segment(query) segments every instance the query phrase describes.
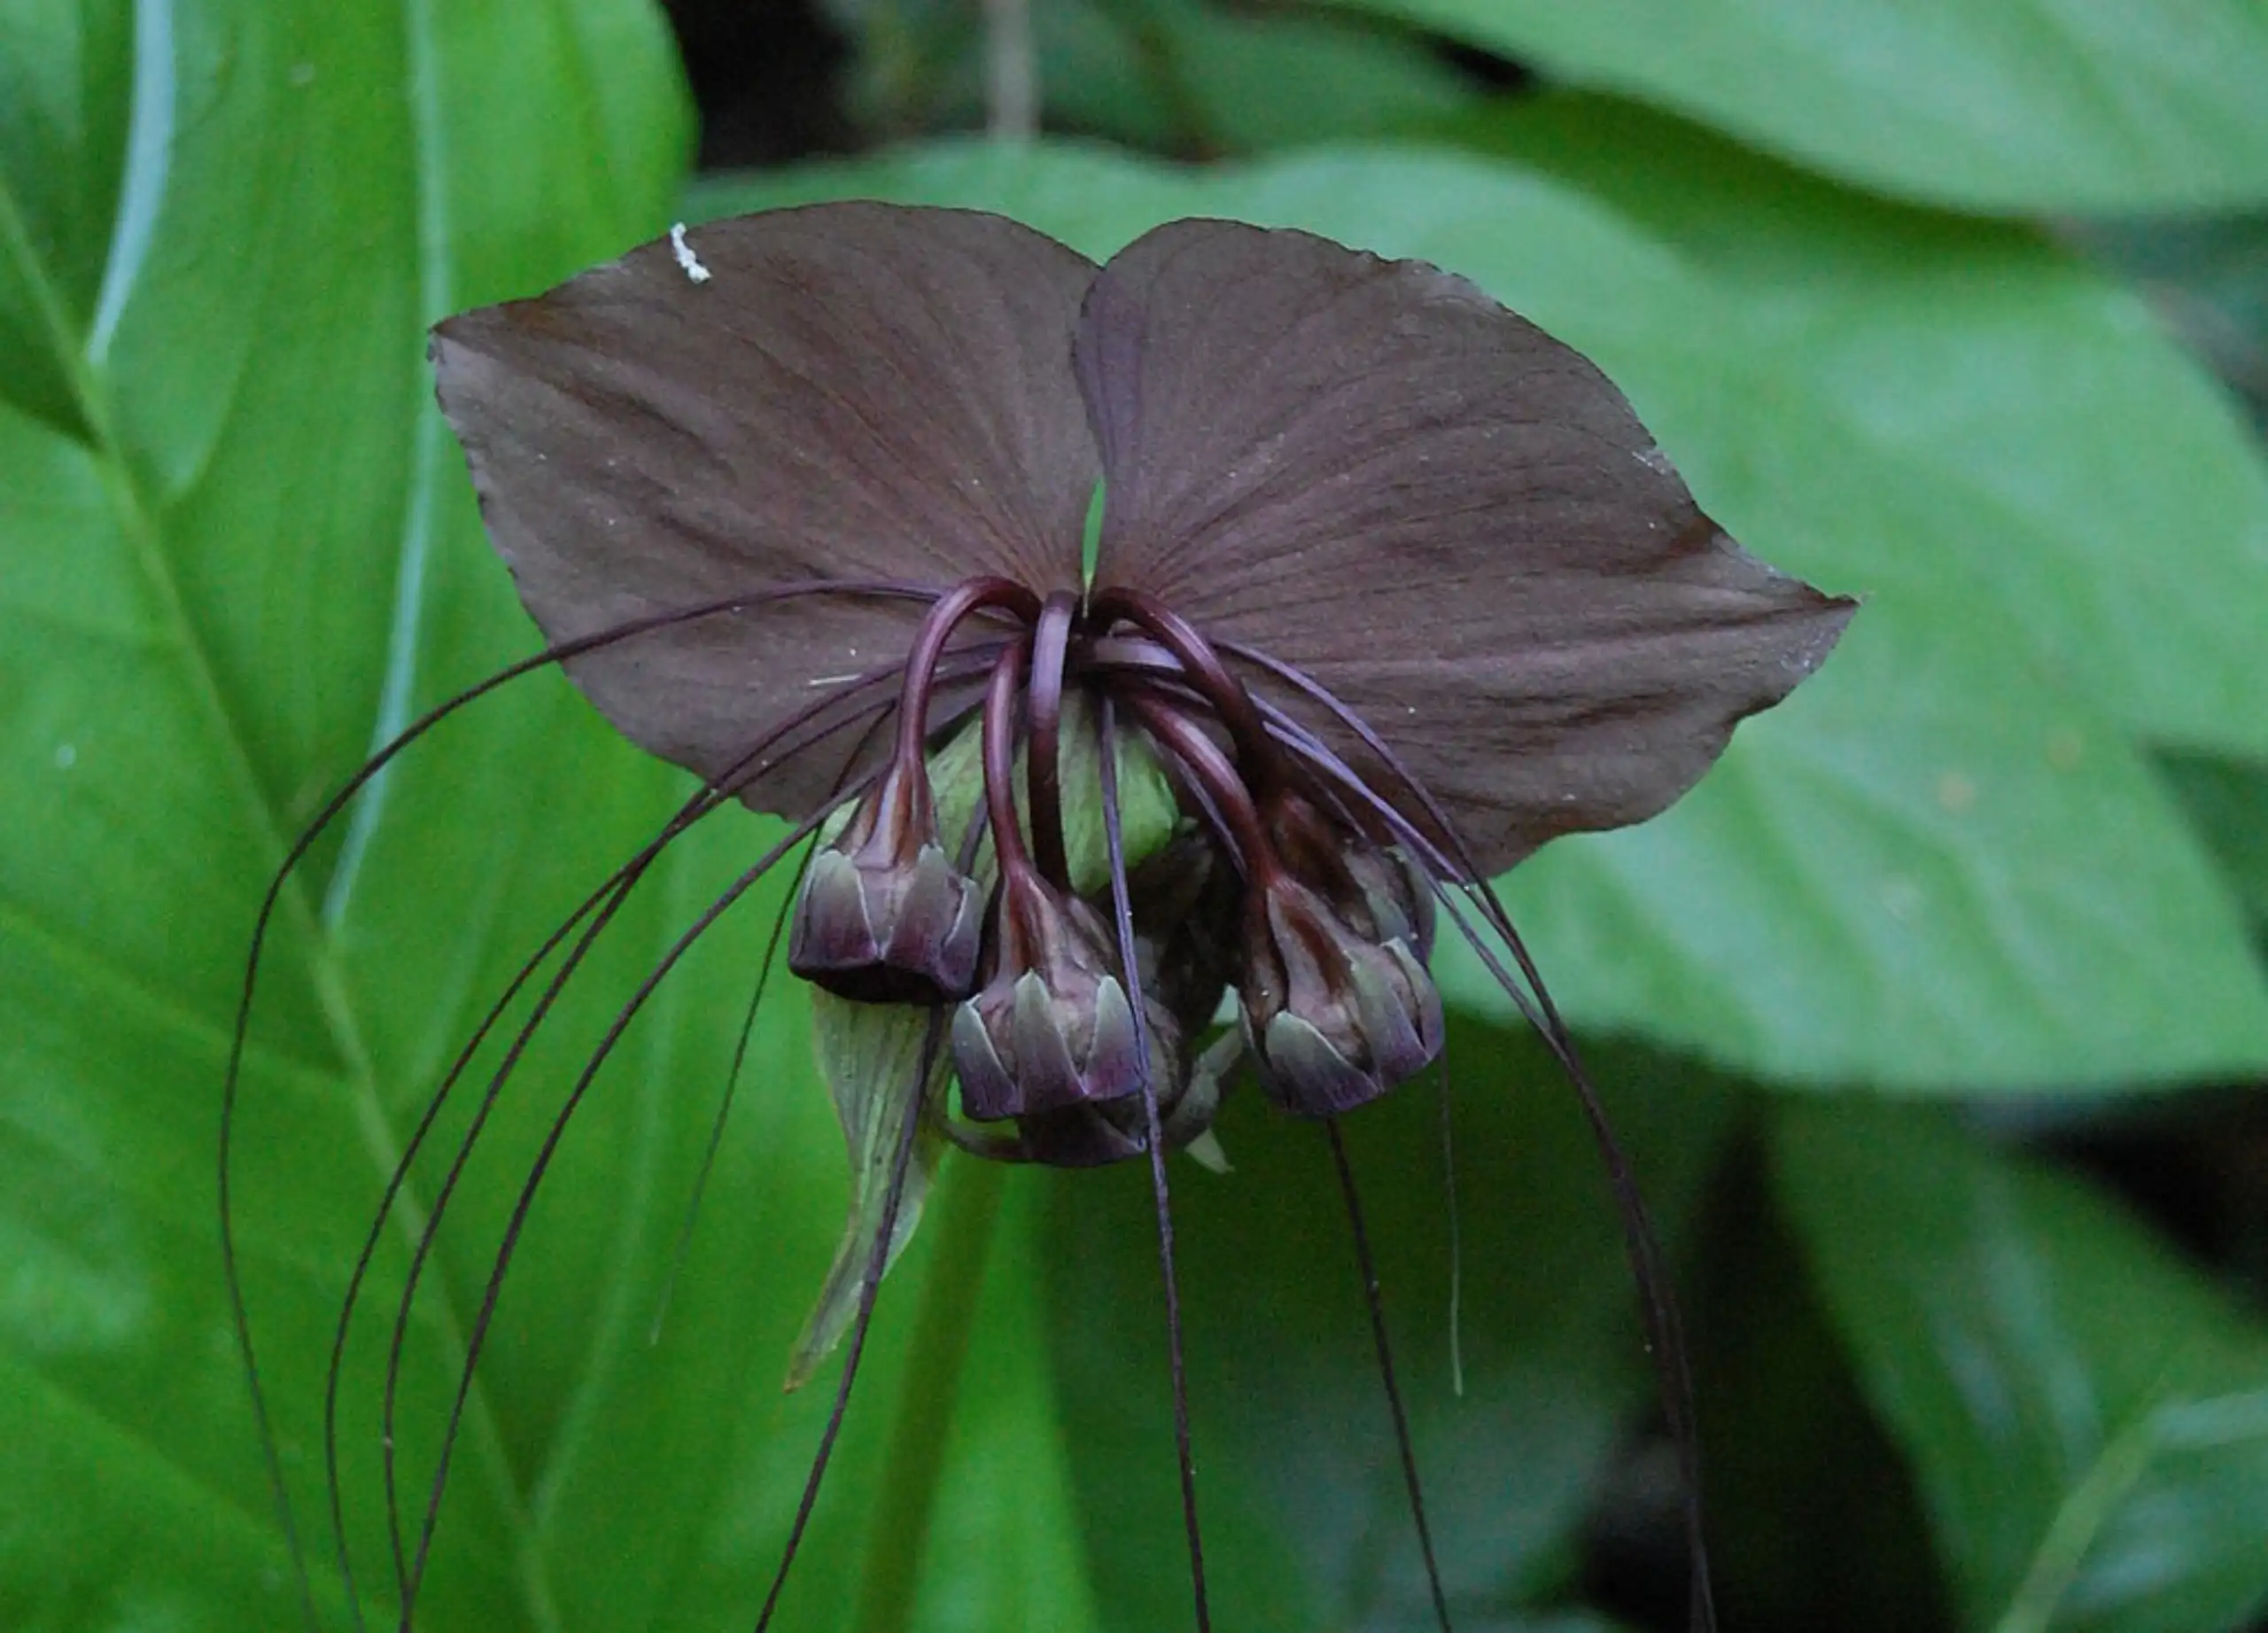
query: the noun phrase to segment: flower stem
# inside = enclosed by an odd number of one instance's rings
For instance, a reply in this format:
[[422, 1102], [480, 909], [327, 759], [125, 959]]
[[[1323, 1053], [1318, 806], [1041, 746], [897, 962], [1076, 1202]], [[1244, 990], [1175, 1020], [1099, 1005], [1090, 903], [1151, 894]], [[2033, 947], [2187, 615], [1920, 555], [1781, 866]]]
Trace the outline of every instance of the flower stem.
[[900, 1383], [896, 1415], [866, 1541], [855, 1629], [859, 1633], [905, 1633], [910, 1630], [965, 1361], [976, 1320], [989, 1252], [999, 1212], [1005, 1170], [999, 1163], [956, 1160], [945, 1163], [923, 1228], [933, 1251]]

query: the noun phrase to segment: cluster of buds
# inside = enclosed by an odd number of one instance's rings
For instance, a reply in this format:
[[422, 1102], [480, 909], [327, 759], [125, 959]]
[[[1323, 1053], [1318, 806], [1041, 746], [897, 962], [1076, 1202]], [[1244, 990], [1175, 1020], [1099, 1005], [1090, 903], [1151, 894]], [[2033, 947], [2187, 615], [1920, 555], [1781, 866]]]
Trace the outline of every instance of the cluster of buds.
[[[812, 862], [797, 904], [788, 956], [795, 972], [853, 1001], [953, 1007], [946, 1036], [959, 1083], [959, 1141], [983, 1155], [1067, 1166], [1095, 1166], [1146, 1152], [1153, 1130], [1169, 1149], [1205, 1137], [1223, 1088], [1218, 1046], [1200, 1066], [1200, 1047], [1228, 991], [1237, 993], [1242, 1023], [1232, 1035], [1271, 1101], [1302, 1116], [1334, 1116], [1374, 1099], [1433, 1061], [1442, 1046], [1442, 1007], [1426, 967], [1433, 927], [1430, 882], [1398, 846], [1363, 831], [1268, 732], [1257, 706], [1216, 651], [1171, 614], [1132, 595], [1037, 599], [1002, 579], [974, 579], [937, 601], [924, 623], [905, 671], [894, 752]], [[1163, 769], [1182, 812], [1178, 830], [1148, 856], [1118, 857], [1100, 884], [1079, 890], [1069, 867], [1062, 791], [1065, 697], [1079, 691], [1116, 726], [1093, 735], [1098, 754], [1113, 757], [1130, 733]], [[931, 783], [928, 715], [938, 666], [956, 628], [982, 612], [1017, 626], [992, 657], [981, 713], [982, 792], [951, 853]]]

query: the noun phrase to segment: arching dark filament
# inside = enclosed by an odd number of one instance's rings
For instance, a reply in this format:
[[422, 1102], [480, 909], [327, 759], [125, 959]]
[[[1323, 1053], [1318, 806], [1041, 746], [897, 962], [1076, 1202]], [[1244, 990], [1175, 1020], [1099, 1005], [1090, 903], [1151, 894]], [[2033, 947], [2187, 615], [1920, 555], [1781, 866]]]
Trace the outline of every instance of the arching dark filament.
[[[265, 891], [252, 926], [224, 1074], [215, 1152], [216, 1201], [223, 1273], [232, 1328], [246, 1383], [266, 1477], [292, 1568], [305, 1622], [313, 1629], [321, 1625], [253, 1340], [236, 1233], [234, 1160], [237, 1109], [259, 972], [269, 930], [291, 875], [333, 821], [386, 766], [436, 727], [477, 701], [526, 674], [654, 631], [817, 594], [934, 601], [939, 593], [932, 587], [900, 581], [813, 580], [775, 586], [637, 618], [551, 646], [481, 680], [429, 709], [370, 757], [331, 797], [287, 849]], [[349, 1592], [360, 1626], [361, 1600]]]
[[916, 1066], [917, 1074], [896, 1146], [878, 1226], [860, 1288], [857, 1314], [845, 1341], [843, 1363], [834, 1400], [803, 1490], [781, 1560], [754, 1626], [754, 1633], [765, 1633], [773, 1617], [791, 1567], [809, 1524], [840, 1433], [869, 1333], [921, 1120], [928, 1085], [942, 1045], [946, 1008], [941, 1006], [930, 1008]]
[[[523, 965], [461, 1050], [428, 1103], [390, 1175], [342, 1299], [325, 1382], [324, 1457], [335, 1553], [359, 1626], [362, 1620], [345, 1534], [338, 1435], [338, 1395], [353, 1320], [380, 1240], [423, 1145], [468, 1065], [525, 984], [588, 914], [599, 911], [555, 976], [490, 1085], [420, 1232], [389, 1347], [381, 1448], [390, 1536], [398, 1590], [406, 1586], [406, 1563], [399, 1520], [393, 1427], [394, 1407], [411, 1304], [426, 1261], [459, 1177], [514, 1064], [598, 936], [664, 848], [730, 799], [733, 785], [754, 772], [779, 745], [892, 672], [878, 670], [808, 705], [783, 721], [718, 780], [706, 783], [668, 820], [652, 838], [584, 900]], [[832, 726], [818, 728], [796, 747], [812, 746], [862, 717], [855, 713]], [[874, 720], [884, 717], [889, 705], [882, 702], [864, 712]]]
[[1165, 1147], [1131, 911], [1116, 774], [1116, 735], [1114, 704], [1109, 692], [1098, 695], [1099, 778], [1116, 934], [1123, 976], [1135, 1023], [1135, 1032], [1167, 1324], [1177, 1457], [1191, 1571], [1196, 1633], [1210, 1633], [1210, 1617], [1192, 1454], [1185, 1361]]
[[381, 1233], [425, 1139], [470, 1063], [517, 995], [579, 921], [596, 910], [525, 1017], [478, 1102], [419, 1231], [390, 1338], [382, 1401], [381, 1458], [388, 1525], [398, 1588], [407, 1599], [414, 1595], [400, 1521], [396, 1427], [399, 1388], [415, 1297], [446, 1216], [476, 1146], [520, 1059], [597, 939], [668, 844], [724, 804], [728, 797], [711, 783], [686, 803], [662, 831], [593, 893], [521, 968], [462, 1047], [429, 1102], [389, 1181], [342, 1304], [326, 1391], [326, 1461], [330, 1474], [336, 1529], [344, 1567], [345, 1536], [339, 1513], [336, 1436], [337, 1395], [350, 1326]]
[[[470, 1392], [472, 1372], [516, 1246], [553, 1154], [572, 1115], [625, 1030], [665, 977], [704, 932], [790, 851], [818, 830], [840, 805], [860, 796], [879, 779], [876, 773], [846, 788], [837, 804], [804, 820], [741, 875], [674, 942], [618, 1012], [586, 1062], [546, 1136], [509, 1219], [478, 1310], [446, 1427], [404, 1604], [405, 1628], [434, 1535], [450, 1462]], [[395, 1348], [389, 1363], [384, 1437], [390, 1516], [396, 1511], [392, 1480], [392, 1409], [409, 1295], [406, 1293], [396, 1328]], [[756, 763], [778, 744], [786, 728], [783, 725], [741, 760], [742, 768]], [[417, 1264], [428, 1251], [442, 1210], [438, 1203], [419, 1245]], [[468, 1143], [461, 1148], [447, 1181], [452, 1186], [470, 1149]], [[951, 671], [966, 671], [979, 653], [959, 654]], [[526, 1029], [514, 1046], [514, 1059], [528, 1041]], [[823, 731], [822, 736], [856, 721], [855, 717]], [[501, 1087], [501, 1076], [491, 1086], [491, 1101]], [[873, 671], [873, 678], [885, 678], [892, 669]], [[572, 971], [564, 970], [555, 980], [555, 988]]]
[[723, 1136], [734, 1106], [755, 1026], [771, 983], [793, 907], [794, 898], [806, 873], [812, 851], [807, 848], [767, 936], [757, 977], [736, 1031], [733, 1054], [695, 1174], [649, 1332], [649, 1347], [659, 1345], [678, 1286], [690, 1256], [696, 1227], [721, 1149]]
[[[1572, 1085], [1610, 1183], [1637, 1288], [1646, 1345], [1654, 1358], [1660, 1400], [1679, 1462], [1690, 1571], [1689, 1625], [1694, 1633], [1714, 1633], [1716, 1622], [1705, 1536], [1695, 1408], [1689, 1355], [1670, 1277], [1640, 1187], [1571, 1032], [1555, 1007], [1531, 956], [1489, 881], [1480, 875], [1437, 799], [1359, 715], [1306, 673], [1248, 646], [1225, 642], [1226, 649], [1292, 684], [1327, 709], [1386, 764], [1457, 852], [1454, 860], [1423, 830], [1302, 727], [1270, 704], [1260, 704], [1274, 739], [1370, 807], [1425, 865], [1441, 904], [1498, 985], [1531, 1023]], [[1479, 909], [1487, 926], [1511, 951], [1524, 980], [1516, 979], [1461, 909], [1466, 902]]]
[[[637, 854], [587, 899], [573, 918], [578, 919], [605, 898], [604, 906], [550, 980], [497, 1068], [444, 1176], [416, 1244], [390, 1340], [382, 1410], [381, 1462], [396, 1576], [406, 1600], [414, 1597], [414, 1579], [405, 1567], [400, 1525], [395, 1427], [400, 1372], [406, 1352], [410, 1312], [432, 1248], [473, 1150], [518, 1062], [600, 935], [661, 851], [697, 821], [728, 803], [734, 792], [787, 744], [798, 752], [865, 719], [869, 727], [886, 716], [889, 704], [882, 701], [827, 727], [816, 724], [825, 713], [894, 674], [896, 666], [879, 666], [824, 698], [815, 700], [777, 725], [719, 777], [705, 784]], [[395, 1166], [342, 1309], [327, 1397], [327, 1419], [335, 1417], [336, 1389], [348, 1326], [379, 1233], [439, 1111], [513, 997], [575, 922], [572, 918], [522, 970], [462, 1049], [439, 1086], [415, 1135]]]
[[1451, 1620], [1426, 1511], [1414, 1446], [1394, 1367], [1381, 1290], [1351, 1164], [1337, 1117], [1323, 1119], [1341, 1190], [1359, 1268], [1382, 1387], [1390, 1414], [1409, 1504], [1437, 1623], [1442, 1633], [1452, 1633]]
[[1275, 788], [1279, 768], [1278, 757], [1251, 695], [1223, 662], [1220, 650], [1181, 615], [1146, 593], [1116, 587], [1096, 596], [1093, 614], [1098, 628], [1107, 629], [1112, 622], [1122, 619], [1144, 631], [1177, 660], [1183, 680], [1206, 700], [1228, 732], [1243, 767], [1244, 781], [1255, 799], [1264, 799]]
[[502, 1285], [542, 1181], [568, 1125], [597, 1075], [628, 1026], [682, 958], [719, 918], [825, 821], [827, 812], [806, 819], [741, 875], [675, 939], [612, 1019], [547, 1131], [509, 1217], [468, 1339], [467, 1350], [444, 1430], [404, 1603], [402, 1625], [405, 1632], [437, 1528], [452, 1456], [470, 1391], [474, 1369], [500, 1301]]
[[981, 743], [984, 798], [1004, 895], [1021, 886], [1033, 867], [1014, 801], [1014, 761], [1017, 741], [1018, 687], [1030, 651], [1021, 643], [1004, 649], [995, 661], [983, 706]]
[[[769, 986], [793, 909], [793, 904], [815, 851], [806, 849], [769, 932], [756, 982], [738, 1029], [730, 1065], [696, 1170], [649, 1332], [649, 1345], [657, 1345], [687, 1261], [730, 1114], [734, 1108], [755, 1024]], [[877, 713], [851, 750], [845, 766], [857, 765], [864, 757], [885, 716]], [[839, 802], [848, 797], [839, 779], [829, 797]]]

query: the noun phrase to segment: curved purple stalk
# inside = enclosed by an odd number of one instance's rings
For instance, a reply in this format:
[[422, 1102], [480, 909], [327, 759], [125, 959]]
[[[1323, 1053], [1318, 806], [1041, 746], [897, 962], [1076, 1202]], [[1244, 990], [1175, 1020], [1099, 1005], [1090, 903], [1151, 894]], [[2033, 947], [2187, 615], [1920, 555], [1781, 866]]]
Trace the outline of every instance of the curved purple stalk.
[[905, 657], [892, 666], [905, 675], [896, 751], [897, 763], [908, 766], [922, 766], [928, 728], [928, 710], [933, 680], [951, 636], [963, 621], [980, 611], [1004, 608], [1021, 621], [1029, 624], [1037, 616], [1040, 603], [1027, 587], [998, 577], [978, 577], [965, 580], [939, 595], [918, 629]]
[[1030, 842], [1040, 873], [1055, 887], [1068, 891], [1070, 885], [1062, 822], [1060, 767], [1060, 728], [1067, 652], [1077, 609], [1077, 596], [1073, 592], [1056, 592], [1048, 597], [1035, 625], [1027, 690], [1028, 742], [1027, 755]]
[[1150, 739], [1179, 763], [1192, 786], [1202, 796], [1208, 813], [1224, 844], [1234, 853], [1248, 883], [1256, 889], [1281, 878], [1285, 868], [1265, 832], [1250, 792], [1228, 758], [1190, 716], [1153, 698], [1142, 689], [1130, 689], [1125, 700]]
[[1003, 649], [995, 662], [983, 703], [981, 746], [984, 808], [991, 831], [1001, 894], [1006, 900], [1019, 877], [1027, 877], [1034, 866], [1027, 849], [1014, 800], [1015, 719], [1018, 686], [1029, 656], [1029, 647], [1021, 643]]
[[1276, 757], [1249, 691], [1222, 660], [1222, 650], [1178, 612], [1143, 592], [1118, 586], [1104, 591], [1094, 599], [1093, 615], [1103, 626], [1120, 618], [1141, 629], [1179, 663], [1180, 679], [1208, 703], [1228, 732], [1247, 772], [1247, 781], [1256, 797], [1271, 790], [1277, 771]]

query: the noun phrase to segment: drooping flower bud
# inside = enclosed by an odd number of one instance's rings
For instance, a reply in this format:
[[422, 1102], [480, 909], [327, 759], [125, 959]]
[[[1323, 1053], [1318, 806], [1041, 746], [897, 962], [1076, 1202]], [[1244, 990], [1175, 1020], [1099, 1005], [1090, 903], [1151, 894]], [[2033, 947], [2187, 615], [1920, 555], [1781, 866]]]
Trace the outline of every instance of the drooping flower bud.
[[1285, 875], [1258, 887], [1247, 909], [1246, 967], [1240, 988], [1245, 1030], [1262, 1087], [1278, 1104], [1301, 1116], [1333, 1116], [1376, 1099], [1433, 1061], [1442, 1046], [1444, 1024], [1440, 995], [1425, 966], [1405, 938], [1372, 941], [1357, 933], [1314, 890]]
[[[1239, 892], [1235, 877], [1211, 845], [1192, 834], [1170, 842], [1133, 870], [1129, 880], [1150, 1069], [1164, 1147], [1170, 1152], [1205, 1141], [1200, 1161], [1219, 1162], [1208, 1137], [1234, 1055], [1225, 1054], [1208, 1069], [1192, 1059], [1194, 1040], [1206, 1028], [1218, 1006], [1232, 962]], [[1147, 1152], [1147, 1115], [1136, 1081], [1134, 1093], [1020, 1115], [1010, 1147], [1015, 1159], [1059, 1167], [1099, 1167], [1139, 1156]], [[1107, 936], [1109, 927], [1096, 908], [1091, 929]]]
[[1397, 938], [1406, 943], [1422, 963], [1430, 957], [1436, 921], [1431, 882], [1402, 846], [1377, 844], [1327, 817], [1309, 799], [1293, 790], [1282, 788], [1270, 802], [1268, 815], [1270, 843], [1291, 871], [1317, 889], [1356, 936], [1382, 944]]
[[[1146, 991], [1149, 1053], [1163, 1146], [1169, 1152], [1191, 1147], [1200, 1162], [1225, 1172], [1225, 1163], [1210, 1135], [1230, 1072], [1242, 1054], [1241, 1043], [1232, 1031], [1193, 1060], [1187, 1038], [1172, 1015]], [[1027, 1115], [1017, 1120], [1022, 1159], [1057, 1167], [1100, 1167], [1138, 1156], [1147, 1151], [1147, 1112], [1138, 1093]]]
[[982, 937], [982, 889], [953, 865], [940, 844], [926, 772], [918, 761], [891, 766], [880, 783], [861, 801], [847, 827], [813, 857], [798, 898], [789, 942], [788, 964], [795, 974], [855, 1002], [934, 1003], [962, 999], [974, 989]]
[[1140, 1060], [1131, 1004], [1109, 956], [1110, 936], [1097, 913], [1084, 901], [1053, 890], [1028, 869], [1011, 869], [1003, 881], [992, 973], [984, 987], [955, 1012], [951, 1039], [965, 1115], [978, 1121], [1018, 1117], [1136, 1094], [1141, 1086]]

